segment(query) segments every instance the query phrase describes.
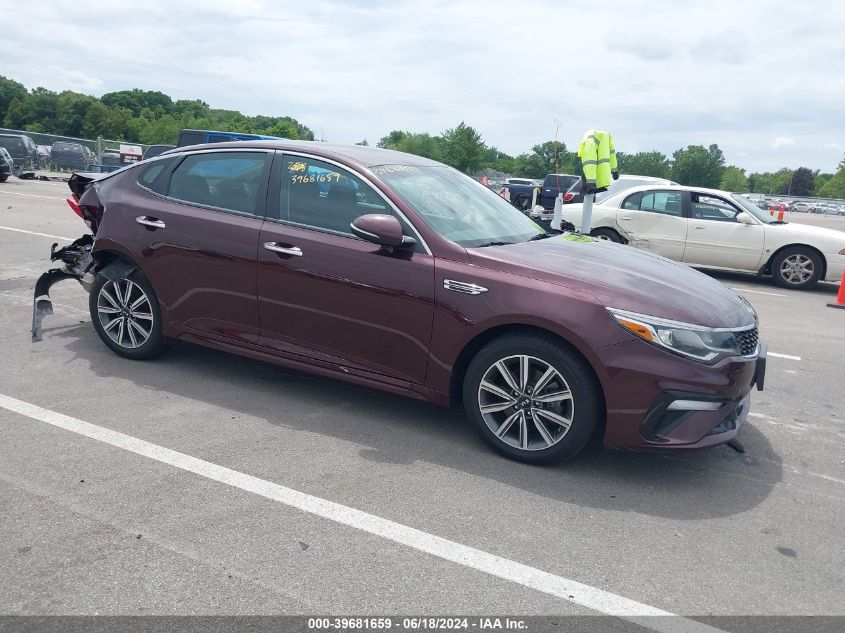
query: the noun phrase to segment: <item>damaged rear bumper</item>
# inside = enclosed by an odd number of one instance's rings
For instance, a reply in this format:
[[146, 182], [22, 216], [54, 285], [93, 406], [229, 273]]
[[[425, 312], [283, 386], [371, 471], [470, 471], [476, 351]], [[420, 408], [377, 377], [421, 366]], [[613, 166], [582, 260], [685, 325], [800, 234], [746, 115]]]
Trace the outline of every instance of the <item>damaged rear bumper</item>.
[[51, 287], [60, 281], [67, 279], [77, 279], [88, 291], [93, 278], [91, 272], [94, 262], [92, 251], [94, 239], [92, 235], [86, 234], [69, 245], [57, 250], [58, 244], [54, 243], [51, 248], [50, 261], [61, 261], [63, 266], [59, 268], [52, 268], [40, 276], [35, 285], [34, 295], [32, 325], [32, 342], [42, 341], [42, 322], [45, 316], [54, 314], [49, 292]]

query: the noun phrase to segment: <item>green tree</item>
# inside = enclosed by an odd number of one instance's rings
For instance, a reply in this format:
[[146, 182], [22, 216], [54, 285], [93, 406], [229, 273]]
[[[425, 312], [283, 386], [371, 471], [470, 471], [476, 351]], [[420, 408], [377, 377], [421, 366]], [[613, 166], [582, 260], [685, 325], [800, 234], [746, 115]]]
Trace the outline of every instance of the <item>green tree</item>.
[[793, 170], [785, 167], [775, 172], [752, 173], [748, 177], [749, 188], [751, 192], [767, 194], [777, 194], [786, 186], [788, 186], [789, 181], [793, 174]]
[[669, 178], [671, 174], [671, 165], [666, 155], [657, 151], [651, 151], [647, 152], [639, 152], [632, 154], [617, 153], [618, 168], [620, 173], [632, 175], [641, 175], [662, 178]]
[[485, 147], [479, 132], [462, 121], [457, 126], [444, 132], [442, 139], [442, 161], [465, 173], [471, 173], [477, 171], [480, 167]]
[[745, 174], [745, 170], [735, 166], [729, 166], [724, 169], [721, 180], [718, 188], [727, 191], [743, 193], [748, 191], [748, 180]]
[[400, 142], [406, 137], [408, 133], [400, 130], [393, 130], [387, 135], [381, 138], [377, 143], [377, 147], [382, 148], [395, 148], [399, 142]]
[[698, 145], [691, 145], [686, 148], [677, 150], [673, 154], [672, 179], [683, 185], [688, 185], [717, 188], [719, 185], [724, 167], [724, 156], [717, 144], [711, 144], [708, 148]]
[[56, 129], [51, 131], [52, 133], [69, 136], [76, 137], [80, 136], [82, 132], [82, 124], [89, 108], [96, 102], [95, 98], [70, 91], [65, 91], [59, 95], [56, 116]]
[[550, 173], [567, 173], [578, 174], [580, 169], [580, 162], [575, 153], [567, 150], [565, 143], [552, 140], [533, 146], [531, 154], [520, 154], [513, 161], [515, 174], [531, 178], [541, 178]]
[[842, 165], [836, 173], [821, 189], [818, 193], [819, 197], [832, 198], [837, 198], [841, 199], [845, 198], [845, 165]]
[[814, 184], [813, 191], [818, 193], [822, 189], [827, 182], [832, 179], [833, 175], [832, 173], [821, 173], [818, 169], [814, 174]]
[[789, 180], [782, 186], [779, 192], [781, 195], [802, 196], [808, 196], [813, 193], [815, 186], [815, 178], [813, 172], [808, 168], [804, 167], [800, 167], [791, 173]]
[[0, 75], [0, 121], [4, 120], [10, 105], [16, 98], [20, 103], [26, 98], [27, 94], [26, 88], [22, 84]]
[[378, 147], [400, 151], [425, 157], [437, 160], [441, 160], [441, 140], [427, 133], [416, 133], [405, 131], [393, 131], [378, 142]]
[[18, 129], [23, 128], [26, 123], [24, 104], [24, 99], [14, 97], [7, 108], [3, 122], [6, 127]]
[[163, 114], [171, 112], [173, 108], [173, 101], [169, 96], [157, 91], [145, 91], [137, 89], [119, 91], [105, 94], [99, 99], [103, 104], [111, 108], [124, 108], [130, 110], [135, 117], [140, 116], [142, 110], [146, 108], [158, 113]]
[[515, 173], [516, 165], [514, 158], [500, 151], [495, 147], [485, 147], [484, 154], [482, 160], [482, 168], [490, 168], [494, 170], [508, 174]]
[[263, 129], [261, 133], [266, 135], [279, 137], [289, 139], [299, 139], [297, 127], [288, 121], [279, 120], [271, 126]]

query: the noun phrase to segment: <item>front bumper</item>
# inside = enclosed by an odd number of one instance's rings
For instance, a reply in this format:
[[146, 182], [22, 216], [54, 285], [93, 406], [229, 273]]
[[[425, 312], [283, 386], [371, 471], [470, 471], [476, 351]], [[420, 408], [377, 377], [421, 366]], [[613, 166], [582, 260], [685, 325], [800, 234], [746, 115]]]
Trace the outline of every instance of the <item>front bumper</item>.
[[825, 281], [834, 282], [840, 282], [845, 271], [845, 255], [833, 254], [829, 254], [825, 256], [827, 264], [826, 269]]
[[601, 355], [610, 376], [605, 385], [607, 420], [604, 442], [607, 447], [630, 450], [703, 448], [727, 442], [734, 438], [747, 417], [750, 406], [750, 393], [753, 388], [763, 390], [766, 367], [766, 347], [763, 343], [756, 358], [732, 358], [710, 366], [672, 355], [641, 341], [630, 341], [602, 349]]

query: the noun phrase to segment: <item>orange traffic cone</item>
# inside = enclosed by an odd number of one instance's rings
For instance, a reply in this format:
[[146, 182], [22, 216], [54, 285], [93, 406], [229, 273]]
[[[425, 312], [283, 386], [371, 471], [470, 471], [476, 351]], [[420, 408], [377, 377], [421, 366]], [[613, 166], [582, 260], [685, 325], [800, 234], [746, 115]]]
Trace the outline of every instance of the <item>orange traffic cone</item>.
[[784, 220], [784, 210], [782, 206], [778, 214], [778, 220], [779, 222], [783, 222]]
[[844, 271], [835, 303], [827, 303], [828, 307], [838, 308], [841, 309], [845, 309], [845, 271]]

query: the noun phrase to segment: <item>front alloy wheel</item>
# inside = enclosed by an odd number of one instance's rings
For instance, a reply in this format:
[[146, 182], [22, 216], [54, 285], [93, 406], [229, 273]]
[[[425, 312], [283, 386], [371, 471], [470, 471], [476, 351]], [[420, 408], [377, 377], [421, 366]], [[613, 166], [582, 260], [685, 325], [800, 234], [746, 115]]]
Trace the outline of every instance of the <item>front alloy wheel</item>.
[[519, 450], [532, 451], [547, 449], [553, 446], [566, 436], [572, 424], [575, 404], [568, 383], [553, 366], [538, 358], [526, 355], [518, 355], [504, 358], [494, 363], [484, 375], [479, 386], [477, 397], [480, 411], [485, 423], [492, 433], [504, 443]]
[[538, 332], [524, 331], [502, 336], [485, 345], [470, 362], [463, 380], [463, 403], [468, 416], [483, 439], [499, 452], [513, 459], [534, 464], [550, 463], [574, 456], [588, 443], [603, 417], [603, 400], [601, 388], [590, 365], [575, 349], [554, 336]]
[[785, 249], [776, 255], [772, 262], [772, 273], [774, 282], [781, 287], [797, 289], [808, 289], [818, 282], [822, 274], [823, 262], [817, 253], [807, 248], [798, 246]]

